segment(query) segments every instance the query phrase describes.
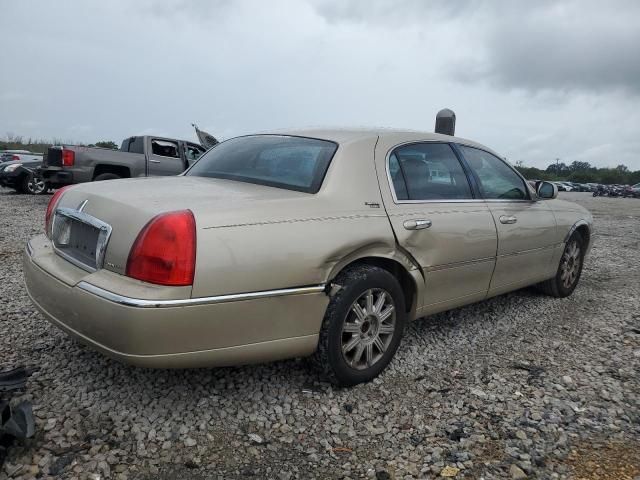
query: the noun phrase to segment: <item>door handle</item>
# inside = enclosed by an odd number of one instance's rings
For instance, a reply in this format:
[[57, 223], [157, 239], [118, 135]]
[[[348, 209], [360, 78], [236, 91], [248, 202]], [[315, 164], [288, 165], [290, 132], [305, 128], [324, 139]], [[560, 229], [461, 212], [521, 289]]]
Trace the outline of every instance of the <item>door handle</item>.
[[416, 230], [425, 229], [431, 227], [432, 223], [431, 220], [424, 220], [420, 219], [418, 220], [408, 220], [403, 223], [404, 228], [408, 230]]
[[149, 162], [152, 163], [161, 163], [161, 161], [157, 160], [149, 159]]
[[499, 217], [500, 222], [503, 224], [514, 224], [517, 222], [517, 218], [516, 217], [512, 215], [508, 216], [507, 215], [503, 215]]

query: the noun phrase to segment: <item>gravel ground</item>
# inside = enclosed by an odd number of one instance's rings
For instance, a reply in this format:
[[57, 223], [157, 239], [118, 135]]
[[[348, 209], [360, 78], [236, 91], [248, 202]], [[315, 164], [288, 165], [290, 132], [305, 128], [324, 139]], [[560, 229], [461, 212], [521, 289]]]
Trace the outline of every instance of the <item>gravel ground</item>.
[[637, 479], [640, 472], [640, 199], [595, 198], [581, 193], [562, 193], [593, 211], [598, 235], [577, 289], [569, 299], [553, 299], [528, 289], [415, 322], [408, 330], [392, 365], [373, 383], [340, 390], [319, 381], [304, 361], [288, 361], [250, 367], [175, 371], [142, 369], [122, 365], [78, 344], [48, 324], [30, 303], [22, 283], [20, 257], [26, 239], [42, 231], [47, 197], [20, 196], [0, 188], [0, 357], [2, 365], [25, 364], [34, 371], [23, 398], [33, 401], [37, 427], [36, 438], [11, 449], [0, 478], [140, 479], [271, 478], [277, 479], [346, 478], [540, 478]]

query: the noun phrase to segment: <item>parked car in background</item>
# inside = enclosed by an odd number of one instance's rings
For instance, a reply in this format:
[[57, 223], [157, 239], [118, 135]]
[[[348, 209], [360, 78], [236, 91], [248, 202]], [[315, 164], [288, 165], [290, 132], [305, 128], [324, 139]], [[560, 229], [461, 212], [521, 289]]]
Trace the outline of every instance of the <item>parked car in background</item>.
[[554, 183], [556, 185], [559, 191], [572, 191], [573, 189], [573, 187], [564, 182], [551, 182]]
[[21, 161], [42, 160], [43, 154], [41, 153], [31, 152], [27, 150], [5, 150], [0, 152], [0, 163], [12, 161]]
[[181, 173], [203, 154], [205, 150], [201, 145], [186, 141], [154, 136], [138, 136], [125, 139], [119, 151], [115, 150], [95, 147], [73, 146], [62, 146], [50, 147], [44, 159], [41, 174], [48, 183], [55, 187], [87, 182], [135, 177], [177, 175]]
[[313, 361], [332, 382], [349, 385], [371, 380], [387, 366], [398, 347], [408, 321], [534, 284], [553, 297], [567, 297], [576, 288], [591, 241], [592, 215], [580, 205], [557, 199], [557, 187], [542, 181], [535, 192], [511, 165], [479, 143], [447, 135], [387, 130], [303, 130], [237, 137], [212, 148], [182, 176], [82, 184], [55, 192], [46, 211], [45, 234], [29, 240], [24, 256], [24, 273], [29, 296], [49, 321], [103, 353], [133, 364], [154, 367], [187, 367], [233, 365], [313, 355]]
[[40, 159], [34, 160], [13, 161], [0, 163], [0, 186], [15, 189], [18, 193], [41, 194], [45, 193], [49, 190], [49, 186], [38, 172], [38, 168], [42, 165], [42, 156]]

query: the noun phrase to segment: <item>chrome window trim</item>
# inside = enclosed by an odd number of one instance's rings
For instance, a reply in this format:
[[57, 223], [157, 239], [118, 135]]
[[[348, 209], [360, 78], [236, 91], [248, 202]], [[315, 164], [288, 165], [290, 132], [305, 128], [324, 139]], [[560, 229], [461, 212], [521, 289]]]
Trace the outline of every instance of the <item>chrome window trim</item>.
[[[526, 180], [513, 166], [506, 162], [493, 152], [485, 149], [459, 142], [448, 142], [441, 140], [413, 140], [397, 144], [390, 148], [385, 157], [385, 169], [388, 183], [393, 201], [395, 205], [410, 204], [456, 203], [536, 203], [539, 199]], [[477, 149], [493, 155], [501, 161], [517, 174], [524, 183], [527, 190], [530, 195], [530, 199], [486, 199], [482, 198], [464, 199], [448, 199], [426, 200], [398, 200], [389, 167], [390, 157], [393, 152], [397, 149], [404, 146], [414, 144], [420, 144], [422, 143], [433, 143], [464, 146]]]
[[[112, 232], [112, 227], [108, 224], [96, 218], [81, 211], [63, 207], [60, 207], [55, 210], [51, 228], [52, 236], [52, 245], [55, 252], [66, 260], [84, 270], [92, 273], [95, 272], [103, 267], [106, 250], [107, 245]], [[74, 258], [57, 248], [53, 235], [56, 219], [58, 215], [73, 219], [91, 226], [100, 230], [96, 247], [96, 269]], [[85, 207], [82, 203], [80, 207]]]
[[323, 292], [326, 288], [324, 284], [310, 286], [280, 289], [234, 294], [230, 294], [215, 296], [168, 300], [158, 300], [140, 299], [117, 294], [94, 285], [85, 281], [78, 282], [77, 287], [87, 292], [106, 300], [126, 306], [141, 308], [163, 308], [215, 304], [239, 301], [268, 298], [291, 295], [298, 295]]

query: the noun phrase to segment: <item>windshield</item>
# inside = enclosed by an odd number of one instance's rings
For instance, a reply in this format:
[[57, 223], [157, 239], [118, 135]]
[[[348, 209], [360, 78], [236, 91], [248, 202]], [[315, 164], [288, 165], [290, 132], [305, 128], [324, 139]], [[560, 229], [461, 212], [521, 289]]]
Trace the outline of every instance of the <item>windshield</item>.
[[310, 193], [315, 193], [319, 190], [330, 162], [337, 148], [337, 144], [329, 141], [309, 138], [273, 135], [257, 135], [234, 138], [218, 144], [203, 155], [184, 175], [218, 178], [258, 184]]

